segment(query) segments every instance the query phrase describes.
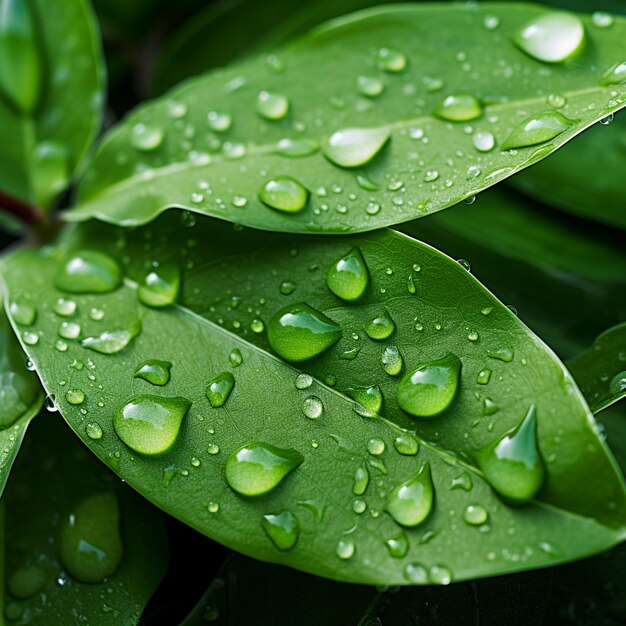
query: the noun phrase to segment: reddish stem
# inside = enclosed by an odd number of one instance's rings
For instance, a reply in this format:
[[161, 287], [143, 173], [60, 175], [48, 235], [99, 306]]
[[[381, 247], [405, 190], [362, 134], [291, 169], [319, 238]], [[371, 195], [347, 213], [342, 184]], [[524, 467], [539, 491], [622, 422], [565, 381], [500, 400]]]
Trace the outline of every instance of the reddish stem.
[[9, 195], [0, 190], [0, 209], [10, 214], [22, 223], [32, 228], [40, 224], [44, 217], [44, 212], [39, 208], [28, 204], [19, 199]]

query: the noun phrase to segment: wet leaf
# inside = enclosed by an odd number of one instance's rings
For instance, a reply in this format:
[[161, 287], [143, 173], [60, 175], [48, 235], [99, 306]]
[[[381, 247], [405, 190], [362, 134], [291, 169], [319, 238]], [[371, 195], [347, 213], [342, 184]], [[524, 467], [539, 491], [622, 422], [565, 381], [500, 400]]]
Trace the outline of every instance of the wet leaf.
[[[417, 6], [376, 9], [330, 23], [272, 57], [264, 56], [188, 82], [160, 99], [139, 108], [107, 135], [82, 183], [78, 207], [66, 216], [73, 221], [92, 217], [127, 226], [145, 223], [169, 207], [177, 207], [264, 229], [294, 232], [341, 232], [369, 230], [423, 216], [456, 203], [542, 159], [590, 125], [623, 106], [625, 86], [599, 84], [608, 67], [621, 62], [626, 20], [615, 18], [612, 28], [595, 31], [584, 16], [586, 42], [575, 60], [546, 65], [514, 46], [510, 38], [530, 20], [546, 15], [546, 9], [529, 6], [472, 6], [467, 7]], [[299, 212], [289, 213], [264, 205], [258, 193], [270, 180], [285, 176], [297, 181], [311, 193]], [[558, 110], [549, 105], [555, 92], [566, 101]], [[281, 103], [268, 114], [258, 102]]]
[[[336, 240], [239, 232], [218, 221], [203, 220], [191, 229], [180, 224], [177, 213], [169, 213], [147, 229], [103, 231], [101, 223], [82, 226], [66, 241], [65, 248], [18, 252], [10, 258], [4, 275], [12, 298], [35, 292], [41, 303], [34, 327], [41, 336], [35, 345], [24, 345], [63, 415], [81, 438], [108, 465], [160, 507], [209, 536], [248, 555], [344, 581], [385, 584], [437, 584], [549, 565], [601, 551], [623, 539], [626, 502], [621, 475], [594, 428], [593, 418], [569, 375], [547, 347], [460, 265], [430, 247], [390, 231]], [[72, 294], [80, 335], [61, 352], [54, 347], [61, 319], [54, 304], [64, 294], [53, 287], [55, 275], [73, 252], [109, 240], [108, 255], [128, 253], [125, 284], [106, 294]], [[545, 463], [546, 481], [532, 502], [511, 508], [497, 496], [478, 469], [477, 453], [515, 440], [524, 415], [538, 423], [538, 445], [525, 428], [525, 445]], [[408, 372], [433, 366], [448, 352], [461, 359], [460, 378], [453, 402], [437, 417], [411, 418], [397, 407], [397, 385]], [[290, 327], [306, 345], [309, 326], [292, 325], [299, 315], [283, 312], [303, 301], [340, 327], [341, 338], [310, 360], [294, 366], [280, 361], [270, 349], [267, 335]], [[142, 306], [136, 295], [137, 282], [151, 262], [178, 264], [183, 273], [178, 304], [159, 309]], [[342, 302], [326, 286], [326, 269], [357, 246], [371, 275], [366, 292], [356, 305]], [[136, 454], [117, 437], [113, 426], [131, 403], [140, 408], [131, 415], [149, 439], [168, 437], [162, 456]], [[141, 331], [112, 354], [85, 350], [82, 338], [135, 325], [141, 319]], [[150, 359], [172, 362], [170, 382], [161, 387], [133, 377], [138, 364]], [[207, 385], [220, 372], [230, 372], [236, 383], [222, 406], [213, 409], [205, 393]], [[377, 385], [384, 397], [379, 415], [347, 397], [352, 388]], [[384, 307], [395, 326], [388, 337], [369, 339], [363, 329]], [[79, 405], [65, 395], [70, 387], [85, 394]], [[158, 399], [164, 411], [142, 411]]]

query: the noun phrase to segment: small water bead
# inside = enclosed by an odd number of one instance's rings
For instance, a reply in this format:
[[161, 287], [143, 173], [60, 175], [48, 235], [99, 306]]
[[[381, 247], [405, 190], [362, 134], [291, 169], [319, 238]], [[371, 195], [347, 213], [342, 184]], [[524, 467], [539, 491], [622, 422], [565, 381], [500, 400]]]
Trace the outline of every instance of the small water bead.
[[483, 108], [480, 102], [473, 95], [467, 94], [454, 94], [446, 97], [437, 107], [434, 112], [434, 115], [444, 120], [457, 122], [468, 121], [478, 118], [483, 112]]
[[401, 433], [394, 440], [394, 447], [398, 453], [407, 456], [413, 456], [417, 454], [419, 450], [419, 443], [416, 437], [409, 433]]
[[367, 417], [371, 417], [379, 413], [382, 407], [383, 399], [383, 395], [379, 386], [368, 386], [370, 387], [349, 388], [348, 391], [349, 395], [360, 405], [355, 409], [358, 414]]
[[217, 513], [219, 510], [219, 503], [213, 501], [209, 501], [206, 506], [208, 511], [213, 514]]
[[432, 565], [429, 570], [429, 576], [428, 576], [430, 584], [447, 585], [452, 581], [452, 573], [446, 566], [442, 565]]
[[330, 291], [343, 300], [351, 302], [360, 299], [366, 291], [369, 280], [369, 273], [361, 252], [359, 248], [354, 247], [345, 255], [332, 264], [327, 273], [326, 278], [326, 284]]
[[391, 557], [396, 558], [403, 558], [408, 553], [409, 547], [409, 541], [406, 532], [402, 531], [399, 534], [386, 540], [385, 543]]
[[308, 201], [309, 193], [307, 189], [299, 182], [291, 177], [283, 176], [278, 176], [266, 182], [258, 193], [258, 197], [261, 202], [272, 209], [288, 213], [296, 213], [304, 209]]
[[383, 368], [388, 375], [395, 376], [399, 375], [403, 366], [403, 360], [399, 349], [395, 346], [387, 346], [384, 350], [382, 354], [381, 360]]
[[152, 151], [158, 148], [162, 144], [164, 137], [163, 129], [143, 123], [138, 123], [133, 126], [131, 136], [131, 141], [134, 148], [141, 151]]
[[564, 107], [567, 102], [566, 98], [561, 94], [548, 94], [546, 101], [548, 105], [556, 109]]
[[436, 181], [439, 177], [439, 172], [436, 170], [427, 170], [425, 174], [424, 175], [424, 181], [427, 182], [432, 182]]
[[301, 390], [309, 388], [313, 383], [313, 377], [306, 373], [300, 373], [296, 378], [295, 385], [297, 389]]
[[499, 25], [500, 21], [499, 17], [492, 15], [488, 15], [484, 17], [483, 24], [487, 30], [492, 30], [496, 29]]
[[250, 323], [250, 329], [256, 334], [258, 334], [262, 333], [265, 329], [265, 327], [264, 323], [261, 319], [255, 318]]
[[606, 126], [610, 125], [614, 120], [614, 115], [615, 114], [611, 113], [609, 115], [601, 119], [600, 120], [600, 124]]
[[142, 379], [153, 385], [160, 386], [166, 385], [170, 379], [170, 371], [172, 366], [172, 362], [161, 360], [151, 359], [138, 365], [134, 372], [133, 377]]
[[458, 392], [461, 369], [461, 362], [457, 356], [450, 353], [440, 359], [424, 362], [403, 377], [398, 387], [397, 395], [399, 407], [411, 415], [417, 417], [433, 417], [439, 415], [448, 408]]
[[59, 271], [55, 278], [55, 286], [64, 291], [72, 293], [107, 293], [117, 288], [122, 283], [122, 273], [119, 265], [114, 259], [100, 252], [89, 250], [84, 250], [74, 254]]
[[608, 385], [610, 395], [618, 395], [626, 391], [626, 371], [622, 371], [613, 376]]
[[76, 313], [77, 309], [77, 305], [74, 300], [62, 298], [58, 298], [53, 306], [53, 309], [56, 314], [63, 317], [71, 317]]
[[275, 152], [284, 156], [291, 157], [304, 157], [313, 154], [319, 150], [319, 143], [312, 139], [297, 139], [285, 138], [280, 140], [277, 144]]
[[593, 25], [599, 28], [607, 28], [613, 25], [614, 21], [613, 16], [609, 13], [604, 12], [600, 11], [596, 11], [592, 13], [591, 20]]
[[303, 462], [304, 458], [301, 454], [292, 449], [282, 449], [263, 442], [251, 442], [232, 452], [228, 457], [225, 470], [227, 482], [232, 489], [243, 496], [256, 496], [264, 494], [275, 488], [286, 476]]
[[25, 344], [32, 346], [37, 345], [39, 341], [39, 335], [35, 332], [30, 331], [26, 331], [22, 333], [22, 339]]
[[493, 134], [489, 132], [477, 132], [473, 138], [473, 144], [476, 149], [481, 152], [488, 152], [492, 150], [495, 146], [495, 139]]
[[365, 75], [361, 75], [357, 77], [357, 88], [360, 94], [369, 97], [375, 97], [381, 94], [384, 90], [384, 83], [379, 78]]
[[210, 404], [212, 408], [217, 408], [221, 407], [225, 404], [235, 385], [235, 380], [233, 376], [230, 372], [222, 372], [213, 378], [208, 384], [205, 392]]
[[113, 425], [116, 433], [123, 443], [136, 452], [146, 455], [156, 455], [164, 453], [172, 447], [178, 435], [182, 421], [191, 405], [190, 401], [181, 397], [174, 397], [170, 398], [143, 394], [135, 397], [120, 407], [113, 416]]
[[375, 456], [379, 456], [383, 454], [386, 447], [384, 441], [377, 438], [373, 438], [368, 441], [367, 445], [367, 449], [369, 453]]
[[487, 522], [489, 515], [486, 509], [482, 505], [478, 504], [471, 504], [466, 507], [463, 516], [463, 518], [466, 523], [470, 525], [479, 526], [484, 524]]
[[18, 324], [24, 326], [29, 326], [33, 324], [36, 318], [37, 313], [35, 307], [25, 298], [19, 297], [12, 301], [9, 307], [9, 312], [13, 320]]
[[349, 168], [362, 166], [372, 160], [380, 151], [390, 138], [390, 131], [386, 128], [349, 128], [337, 131], [330, 136], [323, 147], [323, 153], [330, 161], [339, 166]]
[[288, 306], [280, 310], [273, 316], [268, 325], [267, 334], [270, 345], [277, 354], [289, 361], [296, 362], [304, 361], [319, 355], [334, 345], [342, 336], [341, 328], [333, 321], [318, 311], [303, 303]]
[[234, 348], [229, 354], [229, 362], [233, 368], [239, 367], [243, 362], [243, 356], [241, 352], [238, 348]]
[[426, 569], [422, 564], [416, 562], [407, 564], [404, 570], [404, 575], [407, 580], [411, 583], [416, 584], [426, 584], [428, 581], [428, 573]]
[[499, 348], [491, 350], [487, 353], [489, 357], [498, 360], [502, 361], [507, 363], [512, 361], [514, 357], [514, 353], [513, 349], [509, 348]]
[[295, 515], [290, 510], [283, 510], [279, 512], [263, 515], [261, 522], [262, 527], [268, 537], [277, 548], [282, 551], [286, 551], [292, 549], [297, 542], [300, 532], [300, 525]]
[[213, 456], [219, 453], [220, 449], [218, 445], [214, 443], [210, 443], [207, 448], [207, 452], [211, 455]]
[[583, 24], [579, 18], [572, 14], [561, 12], [550, 12], [541, 15], [533, 19], [522, 27], [513, 37], [513, 41], [520, 49], [533, 58], [548, 63], [555, 63], [562, 62], [578, 53], [584, 45], [585, 33]]
[[340, 540], [337, 545], [336, 549], [336, 553], [338, 557], [344, 560], [350, 559], [355, 553], [356, 547], [354, 541], [350, 539]]
[[526, 119], [517, 126], [501, 146], [502, 151], [537, 145], [548, 141], [558, 136], [573, 126], [579, 120], [572, 120], [555, 111], [552, 110], [536, 114]]
[[468, 340], [474, 342], [476, 342], [479, 338], [479, 334], [475, 331], [470, 331], [467, 336]]
[[451, 483], [450, 489], [455, 490], [460, 489], [467, 492], [471, 491], [473, 484], [470, 474], [466, 472], [462, 472], [459, 476], [454, 477]]
[[88, 422], [85, 428], [85, 431], [88, 437], [93, 440], [97, 440], [101, 439], [103, 435], [103, 431], [100, 425], [96, 422]]
[[310, 419], [317, 419], [322, 415], [323, 411], [323, 404], [320, 398], [316, 396], [308, 396], [303, 402], [302, 407], [302, 411], [305, 416]]
[[500, 409], [499, 407], [494, 401], [487, 397], [483, 400], [482, 415], [485, 416], [492, 415], [498, 412]]
[[607, 86], [611, 85], [620, 84], [626, 82], [626, 61], [618, 63], [608, 69], [602, 77], [600, 81], [600, 86]]
[[227, 131], [231, 128], [232, 124], [232, 117], [227, 113], [223, 113], [215, 111], [210, 111], [207, 116], [207, 121], [208, 125], [213, 131], [221, 133]]
[[45, 397], [44, 401], [44, 405], [46, 409], [50, 412], [54, 412], [58, 411], [58, 408], [56, 404], [56, 399], [53, 393]]
[[398, 73], [404, 71], [407, 66], [407, 57], [402, 53], [394, 49], [383, 47], [378, 50], [376, 55], [378, 68], [389, 73]]
[[538, 447], [536, 411], [535, 405], [531, 405], [526, 415], [519, 425], [506, 433], [500, 439], [480, 450], [475, 454], [477, 461], [487, 480], [495, 491], [507, 499], [518, 502], [525, 502], [532, 499], [542, 486], [545, 475], [545, 466]]
[[491, 369], [485, 368], [478, 373], [477, 378], [477, 382], [478, 384], [485, 385], [489, 383], [492, 373]]
[[123, 547], [120, 529], [120, 512], [117, 497], [111, 493], [97, 493], [81, 501], [61, 522], [57, 538], [57, 548], [64, 566], [73, 578], [85, 583], [99, 583], [115, 573], [122, 561]]
[[192, 466], [197, 468], [198, 467], [201, 465], [201, 460], [196, 457], [192, 457], [190, 461], [190, 462]]
[[395, 330], [395, 324], [387, 311], [383, 309], [371, 320], [365, 324], [364, 329], [367, 335], [374, 340], [383, 340], [389, 338]]
[[364, 463], [356, 469], [354, 478], [353, 487], [353, 493], [356, 495], [363, 495], [367, 489], [370, 479], [369, 471], [365, 463]]
[[65, 397], [68, 402], [73, 405], [79, 405], [83, 403], [85, 399], [85, 395], [83, 391], [79, 389], [71, 389], [66, 392]]
[[80, 324], [73, 322], [62, 322], [57, 331], [60, 336], [66, 339], [74, 339], [78, 338], [81, 332], [81, 328]]
[[425, 520], [432, 510], [434, 497], [434, 489], [431, 476], [429, 463], [424, 463], [414, 476], [394, 488], [389, 497], [385, 507], [395, 521], [403, 526], [412, 527], [417, 526]]
[[173, 264], [163, 264], [147, 273], [138, 287], [137, 294], [140, 301], [145, 305], [157, 308], [167, 306], [175, 302], [180, 288], [180, 269]]
[[280, 284], [279, 288], [279, 292], [283, 295], [289, 295], [295, 291], [296, 287], [295, 283], [291, 281], [284, 281]]
[[289, 110], [289, 100], [285, 95], [278, 93], [264, 90], [258, 93], [257, 99], [256, 108], [258, 114], [265, 119], [272, 121], [281, 120], [286, 116]]
[[360, 515], [361, 514], [365, 512], [367, 508], [367, 505], [365, 501], [358, 499], [357, 499], [353, 501], [352, 509], [355, 513]]
[[104, 331], [98, 335], [85, 338], [81, 341], [81, 345], [86, 348], [102, 354], [114, 354], [126, 347], [135, 336], [139, 330], [117, 329]]

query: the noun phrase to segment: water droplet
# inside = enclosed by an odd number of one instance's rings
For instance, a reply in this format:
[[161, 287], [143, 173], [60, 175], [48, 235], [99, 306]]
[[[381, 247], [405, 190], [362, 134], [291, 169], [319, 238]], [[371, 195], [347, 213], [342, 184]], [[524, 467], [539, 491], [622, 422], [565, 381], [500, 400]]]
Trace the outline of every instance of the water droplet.
[[206, 395], [212, 408], [222, 407], [225, 403], [233, 389], [235, 384], [235, 380], [232, 374], [228, 372], [222, 372], [213, 378], [206, 387]]
[[44, 587], [48, 581], [48, 576], [45, 571], [37, 565], [31, 564], [20, 567], [11, 574], [7, 582], [7, 586], [10, 593], [14, 598], [21, 599], [27, 599], [39, 593]]
[[445, 120], [459, 122], [472, 120], [478, 117], [482, 114], [483, 110], [481, 103], [473, 96], [469, 94], [454, 94], [447, 97], [442, 101], [434, 111], [434, 115]]
[[169, 382], [172, 363], [167, 361], [151, 359], [138, 365], [133, 374], [134, 378], [140, 378], [154, 385], [163, 386]]
[[178, 435], [181, 423], [191, 404], [188, 400], [181, 397], [168, 398], [144, 394], [135, 397], [120, 407], [113, 417], [113, 424], [115, 431], [121, 440], [130, 448], [139, 453], [147, 455], [155, 455], [164, 453], [172, 447]]
[[492, 373], [490, 369], [486, 368], [481, 370], [477, 376], [477, 383], [483, 385], [485, 385], [489, 383], [491, 376]]
[[403, 71], [407, 65], [407, 59], [404, 54], [396, 50], [384, 47], [378, 50], [377, 55], [377, 64], [380, 70], [392, 73], [398, 73]]
[[415, 475], [408, 480], [394, 488], [389, 497], [385, 507], [397, 523], [409, 527], [417, 526], [425, 520], [432, 509], [434, 496], [434, 489], [431, 477], [429, 463], [425, 463]]
[[493, 307], [485, 307], [481, 309], [481, 314], [485, 316], [486, 316], [490, 315], [493, 310]]
[[520, 424], [493, 443], [478, 451], [475, 455], [479, 465], [489, 483], [499, 494], [508, 499], [519, 502], [524, 502], [533, 498], [542, 486], [545, 473], [544, 464], [538, 446], [536, 412], [535, 406], [531, 405], [526, 415]]
[[379, 78], [365, 75], [360, 75], [357, 79], [357, 90], [363, 95], [369, 97], [375, 97], [381, 94], [384, 90], [384, 83]]
[[554, 93], [548, 95], [546, 101], [548, 105], [556, 109], [564, 107], [567, 102], [565, 97], [562, 94]]
[[263, 90], [258, 95], [256, 109], [258, 114], [265, 119], [272, 121], [283, 119], [287, 115], [289, 108], [289, 100], [285, 95], [273, 92]]
[[393, 333], [395, 329], [395, 324], [387, 311], [383, 309], [371, 320], [365, 324], [364, 329], [367, 335], [374, 340], [383, 340], [389, 338]]
[[279, 288], [279, 292], [283, 295], [289, 295], [295, 291], [296, 287], [296, 285], [291, 281], [283, 281], [280, 286]]
[[513, 349], [509, 348], [498, 348], [500, 349], [495, 349], [488, 352], [488, 356], [494, 359], [502, 361], [507, 363], [512, 361], [514, 357], [514, 353]]
[[399, 534], [386, 540], [385, 543], [391, 557], [396, 558], [403, 558], [408, 553], [409, 547], [409, 541], [406, 532], [402, 531]]
[[25, 344], [32, 346], [36, 345], [39, 341], [39, 335], [35, 332], [30, 331], [26, 331], [22, 333], [22, 339]]
[[403, 377], [398, 387], [397, 396], [399, 406], [410, 415], [418, 417], [432, 417], [440, 414], [450, 406], [458, 391], [461, 368], [461, 363], [457, 356], [450, 353], [440, 359], [424, 362]]
[[608, 13], [600, 11], [596, 11], [592, 14], [591, 19], [593, 25], [599, 28], [607, 28], [613, 25], [614, 19], [612, 15]]
[[143, 123], [138, 123], [133, 126], [131, 136], [131, 144], [138, 150], [148, 152], [156, 149], [162, 144], [164, 136], [162, 129]]
[[552, 110], [533, 115], [522, 122], [513, 130], [501, 147], [501, 151], [531, 146], [549, 141], [567, 130], [579, 120], [570, 120], [558, 112]]
[[217, 513], [219, 510], [219, 503], [213, 501], [209, 501], [206, 506], [208, 511], [213, 514]]
[[309, 388], [313, 384], [313, 380], [312, 376], [306, 373], [300, 373], [296, 378], [295, 385], [297, 389], [301, 390]]
[[442, 565], [432, 565], [429, 570], [429, 582], [433, 584], [446, 585], [450, 584], [452, 577], [451, 571], [446, 567]]
[[137, 296], [142, 303], [148, 306], [155, 307], [162, 307], [167, 306], [175, 302], [179, 291], [180, 283], [180, 272], [179, 268], [172, 264], [163, 264], [147, 273], [143, 280], [139, 285], [137, 292]]
[[384, 350], [381, 359], [383, 368], [390, 376], [396, 376], [400, 374], [403, 366], [403, 360], [399, 349], [395, 346], [387, 346]]
[[239, 367], [243, 362], [243, 356], [241, 352], [238, 348], [234, 348], [229, 355], [229, 362], [233, 368]]
[[426, 584], [428, 581], [428, 574], [426, 568], [421, 564], [416, 562], [407, 564], [404, 570], [404, 575], [406, 579], [410, 582], [414, 584]]
[[616, 84], [620, 84], [626, 82], [626, 61], [624, 62], [618, 63], [610, 67], [601, 78], [600, 83], [601, 86], [607, 86]]
[[317, 356], [332, 347], [342, 336], [341, 328], [334, 322], [323, 314], [303, 303], [288, 306], [278, 311], [269, 322], [267, 335], [271, 346], [277, 354], [289, 361], [300, 362]]
[[327, 273], [326, 280], [327, 285], [331, 292], [340, 298], [346, 301], [355, 301], [362, 297], [367, 287], [369, 280], [369, 273], [361, 252], [356, 246], [350, 250], [346, 255], [339, 258], [336, 262], [332, 264]]
[[339, 166], [349, 168], [356, 167], [364, 165], [373, 159], [383, 147], [390, 137], [390, 131], [386, 128], [350, 128], [337, 131], [331, 135], [323, 148], [324, 155], [332, 162]]
[[626, 390], [626, 371], [622, 371], [613, 376], [613, 377], [609, 383], [609, 393], [612, 395], [616, 395], [620, 394]]
[[295, 545], [298, 539], [300, 531], [299, 523], [293, 512], [284, 510], [277, 513], [264, 515], [260, 523], [268, 537], [278, 549], [284, 551], [292, 549]]
[[400, 433], [394, 440], [394, 447], [400, 454], [408, 456], [413, 456], [417, 454], [419, 450], [419, 443], [416, 437], [409, 433]]
[[226, 461], [226, 479], [230, 487], [238, 493], [245, 496], [256, 496], [264, 494], [275, 488], [286, 476], [303, 462], [304, 457], [295, 450], [278, 448], [266, 443], [258, 442], [252, 442], [241, 447], [231, 453]]
[[473, 485], [472, 479], [469, 473], [463, 472], [458, 476], [452, 479], [450, 489], [453, 490], [460, 489], [464, 491], [468, 492], [472, 489]]
[[74, 254], [57, 273], [55, 280], [55, 286], [64, 291], [72, 293], [106, 293], [115, 289], [121, 284], [122, 278], [121, 270], [117, 262], [110, 257], [97, 251], [84, 250]]
[[355, 409], [358, 414], [367, 417], [372, 417], [380, 412], [383, 400], [383, 395], [379, 386], [370, 386], [369, 387], [353, 388], [349, 388], [348, 391], [349, 395], [358, 403], [358, 407]]
[[473, 144], [476, 149], [481, 152], [488, 152], [492, 150], [495, 146], [495, 139], [493, 134], [489, 132], [477, 132], [473, 138]]
[[378, 438], [373, 438], [368, 441], [367, 445], [367, 449], [369, 453], [375, 456], [383, 455], [386, 447], [384, 441]]
[[91, 439], [96, 440], [101, 439], [103, 435], [103, 431], [101, 427], [98, 423], [94, 422], [88, 422], [85, 428], [86, 435]]
[[492, 400], [489, 398], [485, 398], [483, 401], [482, 415], [485, 416], [492, 415], [496, 413], [500, 410], [499, 406]]
[[436, 181], [439, 177], [439, 172], [436, 170], [427, 170], [425, 174], [424, 175], [424, 181], [427, 182], [432, 182]]
[[66, 392], [65, 397], [68, 402], [73, 405], [78, 405], [83, 403], [85, 399], [85, 395], [83, 391], [79, 389], [71, 389]]
[[355, 545], [354, 541], [350, 539], [340, 540], [337, 545], [336, 549], [336, 553], [338, 557], [344, 560], [350, 559], [354, 555], [355, 551]]
[[258, 196], [261, 202], [270, 208], [289, 213], [295, 213], [304, 209], [308, 200], [309, 192], [301, 183], [294, 179], [286, 176], [280, 176], [272, 179], [265, 183], [259, 192]]
[[601, 119], [600, 120], [600, 124], [606, 126], [610, 125], [614, 120], [614, 115], [615, 114], [611, 113], [609, 115]]
[[211, 455], [215, 455], [219, 453], [220, 449], [218, 445], [214, 443], [210, 443], [207, 448], [207, 452]]
[[24, 326], [29, 326], [33, 324], [36, 318], [36, 309], [28, 300], [22, 297], [19, 297], [12, 301], [9, 307], [9, 312], [14, 321], [18, 324]]
[[313, 154], [319, 150], [319, 144], [316, 140], [302, 138], [298, 139], [284, 138], [278, 142], [275, 152], [284, 156], [291, 157], [304, 157]]
[[128, 345], [138, 332], [138, 329], [133, 330], [123, 329], [117, 329], [104, 331], [98, 335], [85, 338], [81, 341], [81, 345], [86, 348], [102, 354], [113, 354], [118, 352]]
[[232, 124], [232, 117], [227, 113], [222, 113], [215, 111], [210, 111], [207, 116], [207, 121], [208, 125], [213, 131], [221, 133], [227, 131], [231, 128]]
[[76, 302], [70, 299], [58, 298], [53, 307], [55, 313], [60, 316], [65, 317], [69, 317], [75, 314], [77, 309], [77, 305]]
[[121, 562], [123, 549], [120, 527], [120, 514], [118, 501], [115, 495], [108, 493], [97, 493], [81, 501], [61, 522], [57, 540], [57, 547], [63, 564], [72, 577], [84, 583], [99, 583], [115, 573]]
[[492, 30], [496, 29], [499, 25], [500, 21], [499, 17], [492, 15], [486, 15], [483, 21], [484, 26], [488, 30]]
[[310, 419], [317, 419], [322, 415], [323, 411], [323, 404], [321, 400], [316, 396], [308, 396], [303, 402], [302, 407], [302, 411], [304, 415]]
[[467, 524], [472, 525], [478, 526], [486, 523], [489, 516], [487, 511], [482, 505], [478, 504], [471, 504], [466, 507], [463, 515], [463, 519]]
[[356, 469], [354, 478], [353, 487], [353, 493], [356, 495], [363, 495], [367, 489], [369, 484], [370, 478], [369, 472], [365, 463], [364, 463]]
[[562, 62], [578, 53], [583, 46], [585, 35], [584, 27], [580, 19], [576, 16], [568, 13], [558, 12], [550, 12], [541, 15], [533, 19], [522, 27], [513, 37], [514, 43], [524, 52], [535, 59], [548, 63]]
[[66, 339], [74, 339], [78, 338], [81, 332], [81, 328], [80, 324], [73, 322], [68, 322], [66, 321], [61, 323], [58, 330], [58, 335]]

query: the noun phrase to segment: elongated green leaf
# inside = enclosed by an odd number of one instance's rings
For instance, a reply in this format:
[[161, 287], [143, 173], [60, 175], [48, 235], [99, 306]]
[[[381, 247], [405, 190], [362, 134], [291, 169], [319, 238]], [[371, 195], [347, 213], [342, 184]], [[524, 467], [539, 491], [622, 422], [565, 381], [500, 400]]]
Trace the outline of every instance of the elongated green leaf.
[[[259, 58], [189, 82], [159, 100], [141, 107], [106, 137], [81, 185], [79, 206], [66, 217], [76, 221], [92, 217], [123, 225], [143, 224], [173, 206], [264, 229], [297, 232], [339, 232], [368, 230], [413, 219], [446, 207], [489, 186], [544, 157], [598, 119], [623, 106], [624, 84], [599, 85], [606, 70], [622, 60], [626, 20], [616, 19], [612, 29], [599, 29], [586, 19], [586, 44], [575, 61], [545, 65], [518, 49], [510, 38], [529, 21], [546, 15], [544, 8], [493, 4], [467, 7], [419, 6], [376, 9], [331, 23], [274, 56]], [[310, 192], [308, 198], [293, 180], [281, 197], [260, 192], [267, 184], [271, 190], [282, 177], [293, 178]], [[563, 104], [547, 95], [561, 91], [566, 103], [557, 111], [547, 103]]]
[[[55, 348], [64, 318], [53, 311], [60, 292], [51, 287], [67, 254], [60, 250], [20, 252], [11, 257], [5, 275], [11, 297], [36, 292], [40, 302], [36, 326], [39, 340], [26, 348], [49, 393], [54, 394], [62, 414], [93, 451], [137, 489], [168, 512], [228, 546], [258, 558], [347, 581], [383, 584], [433, 582], [456, 580], [544, 566], [602, 550], [623, 538], [626, 501], [621, 477], [594, 428], [593, 419], [569, 375], [548, 349], [459, 265], [429, 247], [389, 231], [344, 240], [342, 251], [331, 240], [274, 235], [262, 238], [207, 219], [186, 230], [171, 212], [149, 229], [105, 233], [99, 224], [81, 226], [67, 245], [82, 248], [109, 240], [114, 255], [125, 249], [129, 282], [112, 292], [71, 296], [76, 308], [72, 337]], [[539, 424], [539, 446], [547, 468], [547, 479], [535, 502], [521, 508], [505, 506], [496, 496], [475, 464], [475, 454], [521, 422], [533, 403]], [[281, 306], [304, 300], [340, 324], [344, 338], [325, 354], [295, 369], [270, 354], [263, 326]], [[398, 378], [387, 374], [380, 357], [386, 353], [387, 371], [397, 371], [394, 345], [404, 359], [403, 374], [423, 362], [454, 352], [462, 361], [460, 390], [448, 412], [438, 419], [412, 419], [397, 408]], [[291, 451], [281, 471], [293, 469], [276, 489], [261, 497], [241, 497], [224, 482], [225, 460], [236, 450], [255, 441]], [[414, 475], [429, 462], [436, 502], [424, 522], [403, 532], [384, 508], [393, 509], [393, 491]], [[325, 288], [326, 267], [352, 247], [359, 247], [371, 276], [367, 293], [357, 305], [344, 305]], [[169, 261], [185, 268], [181, 305], [167, 308], [142, 307], [135, 292], [152, 261], [165, 277]], [[301, 529], [295, 547], [278, 551], [263, 530], [262, 517], [287, 510], [296, 518]], [[127, 429], [131, 416], [148, 405], [167, 417], [167, 433], [147, 438]], [[365, 409], [347, 398], [348, 387], [379, 386], [385, 399], [380, 417], [362, 418]], [[362, 328], [385, 307], [395, 323], [395, 332], [385, 341], [367, 340]], [[210, 408], [206, 388], [222, 371], [234, 376], [234, 389], [220, 408]], [[134, 375], [148, 359], [171, 363], [169, 383], [163, 373], [151, 383]], [[274, 473], [269, 484], [244, 483], [231, 456], [228, 480], [243, 493], [258, 493], [281, 477]], [[398, 537], [409, 540], [405, 557], [392, 557], [384, 542]], [[365, 467], [371, 478], [366, 492], [352, 486], [356, 470]], [[112, 425], [135, 450], [166, 451], [160, 457], [131, 453], [116, 435]], [[416, 431], [420, 444], [418, 456], [397, 453], [414, 451], [414, 440], [404, 428]], [[192, 403], [176, 438], [176, 425], [188, 402]], [[464, 515], [476, 524], [476, 504], [483, 529], [463, 521]], [[210, 389], [214, 407], [219, 388]], [[101, 437], [92, 440], [94, 422]]]
[[568, 367], [572, 373], [581, 389], [594, 413], [601, 411], [626, 396], [626, 322], [609, 329], [596, 338], [592, 346], [577, 356], [568, 361]]
[[[162, 515], [123, 484], [79, 444], [60, 418], [45, 415], [36, 421], [29, 433], [10, 479], [5, 496], [4, 565], [7, 587], [5, 598], [5, 614], [12, 624], [48, 625], [53, 624], [88, 623], [94, 626], [116, 624], [132, 626], [138, 623], [142, 610], [164, 574], [168, 560], [167, 537]], [[82, 582], [75, 577], [77, 572], [82, 576], [96, 573], [103, 562], [112, 563], [116, 540], [121, 535], [121, 559], [114, 573], [101, 582]], [[83, 544], [73, 552], [62, 543], [66, 520], [72, 513]], [[89, 564], [90, 550], [97, 551], [99, 562]], [[92, 502], [91, 512], [83, 505]], [[119, 506], [119, 521], [114, 505]], [[111, 508], [103, 509], [103, 503]]]
[[[0, 84], [7, 81], [17, 93], [36, 93], [28, 100], [32, 105], [27, 108], [0, 90], [0, 135], [3, 140], [0, 149], [0, 189], [27, 202], [47, 206], [66, 187], [83, 160], [100, 127], [104, 89], [103, 65], [97, 29], [87, 0], [2, 0], [3, 16], [0, 20], [0, 48], [2, 59], [0, 63]], [[3, 32], [3, 28], [17, 28], [11, 18], [20, 8], [20, 47], [15, 42], [15, 31]], [[22, 48], [27, 49], [29, 62], [22, 63]]]

